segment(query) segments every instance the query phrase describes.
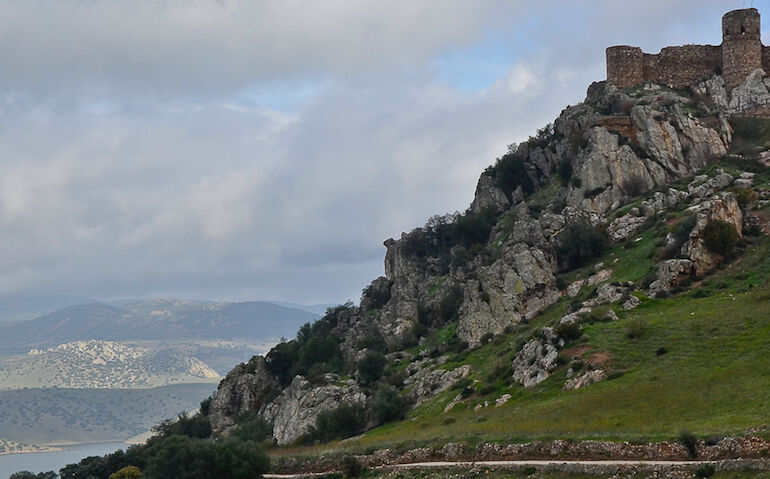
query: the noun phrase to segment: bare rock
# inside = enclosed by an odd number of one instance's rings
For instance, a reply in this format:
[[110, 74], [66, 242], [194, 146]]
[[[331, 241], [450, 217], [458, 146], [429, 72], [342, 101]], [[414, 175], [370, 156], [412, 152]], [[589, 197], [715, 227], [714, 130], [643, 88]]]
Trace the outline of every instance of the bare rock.
[[417, 406], [434, 396], [450, 388], [456, 382], [460, 379], [467, 376], [471, 369], [470, 365], [464, 365], [460, 367], [452, 370], [447, 370], [435, 369], [423, 375], [416, 381], [414, 381], [414, 387], [411, 392], [411, 396]]
[[558, 353], [556, 349], [552, 344], [544, 343], [538, 339], [533, 339], [528, 342], [516, 356], [513, 361], [513, 379], [526, 387], [531, 387], [536, 385], [548, 378], [552, 372], [556, 369]]
[[300, 376], [296, 376], [290, 385], [271, 403], [265, 407], [262, 414], [266, 421], [273, 423], [274, 427], [273, 433], [278, 445], [285, 445], [293, 442], [309, 432], [311, 427], [315, 425], [317, 415], [323, 411], [336, 409], [344, 405], [351, 405], [364, 402], [366, 397], [353, 380], [341, 380], [333, 375], [328, 375], [326, 385], [315, 385]]
[[680, 284], [682, 280], [695, 274], [695, 264], [690, 259], [672, 259], [659, 263], [655, 281], [652, 282], [649, 287], [649, 295], [654, 298], [666, 295]]
[[608, 227], [607, 231], [611, 239], [616, 242], [627, 239], [639, 231], [646, 222], [647, 218], [643, 216], [635, 216], [631, 214], [626, 214], [612, 221]]
[[606, 378], [606, 372], [602, 369], [588, 370], [578, 377], [567, 380], [564, 386], [564, 390], [570, 391], [575, 390], [600, 382]]
[[507, 198], [505, 194], [496, 184], [495, 179], [483, 173], [478, 181], [474, 198], [470, 208], [474, 214], [478, 214], [484, 209], [490, 207], [497, 209], [499, 211], [503, 211], [507, 210], [511, 203], [509, 198]]
[[209, 418], [215, 431], [221, 432], [235, 423], [234, 418], [239, 415], [251, 411], [260, 410], [265, 404], [274, 388], [279, 385], [267, 369], [264, 358], [260, 356], [255, 356], [247, 363], [242, 363], [231, 370], [220, 384], [213, 397]]
[[702, 234], [710, 221], [721, 221], [732, 225], [740, 238], [742, 235], [743, 215], [734, 193], [723, 192], [704, 202], [688, 209], [696, 215], [696, 225], [690, 234], [688, 242], [683, 246], [683, 252], [688, 255], [695, 265], [695, 274], [701, 275], [709, 271], [722, 260], [720, 255], [709, 250], [706, 245]]

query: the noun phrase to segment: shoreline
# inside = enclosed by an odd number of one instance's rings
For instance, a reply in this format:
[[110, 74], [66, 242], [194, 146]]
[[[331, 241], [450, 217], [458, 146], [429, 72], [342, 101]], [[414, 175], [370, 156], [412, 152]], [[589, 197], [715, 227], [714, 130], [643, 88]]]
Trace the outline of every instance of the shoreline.
[[0, 452], [0, 456], [13, 455], [30, 454], [41, 453], [58, 452], [77, 449], [79, 447], [112, 443], [119, 444], [133, 445], [134, 443], [124, 440], [107, 440], [103, 441], [76, 442], [70, 443], [55, 443], [43, 445], [34, 445], [39, 449], [29, 448]]

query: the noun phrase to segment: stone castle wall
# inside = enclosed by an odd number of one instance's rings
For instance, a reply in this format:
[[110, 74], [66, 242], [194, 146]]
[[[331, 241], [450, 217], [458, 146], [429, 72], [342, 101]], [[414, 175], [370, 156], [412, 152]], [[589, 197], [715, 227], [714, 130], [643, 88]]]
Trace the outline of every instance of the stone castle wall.
[[609, 83], [619, 87], [631, 87], [648, 81], [676, 88], [684, 88], [716, 74], [722, 74], [728, 86], [733, 87], [741, 83], [753, 71], [760, 68], [770, 72], [770, 48], [763, 46], [760, 39], [760, 14], [755, 8], [727, 12], [722, 18], [722, 29], [723, 42], [721, 46], [701, 45], [688, 45], [663, 48], [658, 54], [646, 54], [639, 47], [623, 46], [615, 46], [607, 49], [607, 79]]

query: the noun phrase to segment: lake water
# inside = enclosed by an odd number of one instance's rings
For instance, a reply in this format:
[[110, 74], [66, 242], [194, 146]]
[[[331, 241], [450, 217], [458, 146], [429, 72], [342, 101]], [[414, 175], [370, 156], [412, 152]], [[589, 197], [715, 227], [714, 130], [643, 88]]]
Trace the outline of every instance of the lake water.
[[85, 444], [70, 446], [66, 449], [61, 451], [0, 455], [0, 479], [7, 479], [12, 473], [25, 470], [35, 473], [43, 472], [52, 470], [58, 473], [59, 469], [68, 464], [75, 463], [88, 456], [102, 456], [120, 449], [125, 449], [130, 445], [123, 442]]

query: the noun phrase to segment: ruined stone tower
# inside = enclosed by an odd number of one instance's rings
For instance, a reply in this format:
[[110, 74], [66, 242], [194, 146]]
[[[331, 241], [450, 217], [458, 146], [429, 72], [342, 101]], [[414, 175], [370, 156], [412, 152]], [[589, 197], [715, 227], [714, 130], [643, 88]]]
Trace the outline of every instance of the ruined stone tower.
[[722, 75], [727, 85], [732, 88], [743, 82], [749, 73], [762, 67], [762, 60], [763, 48], [760, 37], [760, 15], [757, 9], [751, 7], [750, 9], [736, 10], [726, 13], [722, 19], [722, 32], [723, 36], [722, 51]]
[[677, 88], [687, 87], [716, 74], [721, 74], [729, 88], [740, 85], [752, 71], [759, 69], [770, 70], [770, 48], [762, 46], [760, 27], [760, 13], [754, 8], [730, 11], [722, 17], [722, 42], [721, 46], [701, 45], [692, 45], [665, 47], [657, 54], [646, 54], [639, 47], [625, 46], [615, 46], [607, 48], [607, 82], [620, 88], [635, 86], [647, 81]]

